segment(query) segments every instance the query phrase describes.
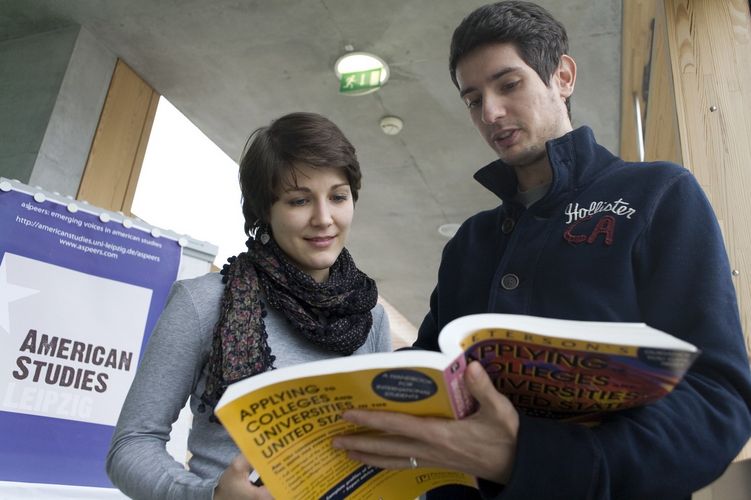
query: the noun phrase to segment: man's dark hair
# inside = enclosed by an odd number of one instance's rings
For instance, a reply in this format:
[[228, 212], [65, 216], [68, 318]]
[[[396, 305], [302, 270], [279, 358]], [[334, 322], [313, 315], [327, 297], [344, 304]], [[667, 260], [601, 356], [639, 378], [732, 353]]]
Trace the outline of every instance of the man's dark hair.
[[471, 51], [483, 45], [494, 43], [510, 43], [516, 48], [523, 61], [535, 71], [546, 85], [550, 84], [550, 79], [558, 65], [562, 55], [568, 53], [568, 38], [564, 26], [542, 7], [530, 2], [509, 0], [486, 5], [478, 8], [466, 16], [454, 32], [451, 43], [449, 64], [451, 77], [454, 84], [459, 87], [456, 75], [456, 68], [460, 60]]
[[297, 182], [296, 169], [300, 165], [341, 168], [344, 172], [352, 192], [353, 201], [357, 201], [361, 180], [361, 172], [355, 149], [339, 128], [332, 122], [319, 114], [299, 112], [285, 115], [275, 120], [268, 126], [259, 128], [252, 133], [239, 165], [239, 177], [242, 196], [242, 209], [245, 221], [244, 228], [248, 235], [261, 225], [269, 222], [271, 205], [278, 199], [277, 194], [282, 184], [291, 176], [293, 186]]

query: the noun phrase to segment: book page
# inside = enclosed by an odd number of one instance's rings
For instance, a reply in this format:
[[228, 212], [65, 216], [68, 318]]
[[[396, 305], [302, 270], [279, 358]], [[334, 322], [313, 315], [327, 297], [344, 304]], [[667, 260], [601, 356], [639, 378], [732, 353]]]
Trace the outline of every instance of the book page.
[[516, 330], [521, 332], [536, 333], [553, 338], [599, 342], [611, 344], [664, 349], [673, 349], [696, 352], [696, 347], [691, 344], [643, 323], [605, 322], [565, 320], [522, 315], [486, 313], [470, 315], [458, 318], [447, 324], [442, 330], [439, 337], [439, 344], [441, 351], [452, 356], [461, 352], [461, 344], [473, 331], [491, 328]]
[[[517, 409], [530, 416], [585, 421], [603, 412], [628, 409], [653, 402], [668, 394], [679, 382], [698, 354], [695, 348], [684, 342], [672, 342], [667, 334], [652, 344], [660, 347], [634, 345], [633, 338], [627, 343], [610, 343], [627, 331], [652, 331], [644, 324], [603, 323], [586, 324], [578, 335], [561, 336], [561, 332], [588, 322], [570, 322], [537, 318], [543, 321], [529, 321], [525, 318], [514, 318], [518, 326], [508, 323], [509, 315], [489, 315], [461, 318], [444, 329], [449, 334], [440, 338], [442, 348], [449, 339], [458, 343], [445, 349], [463, 353], [468, 363], [477, 360], [484, 366], [498, 391], [507, 396]], [[557, 334], [539, 333], [542, 325]], [[602, 328], [598, 337], [593, 334], [594, 328]]]
[[[264, 373], [234, 384], [227, 391], [217, 407], [216, 414], [275, 498], [413, 498], [430, 489], [447, 484], [474, 484], [473, 479], [461, 473], [437, 469], [422, 468], [394, 471], [376, 469], [348, 459], [345, 452], [331, 448], [331, 439], [338, 434], [363, 432], [364, 429], [342, 420], [341, 413], [352, 408], [394, 411], [410, 414], [453, 418], [453, 412], [443, 379], [443, 365], [446, 359], [439, 353], [407, 351], [394, 353], [362, 355], [310, 363]], [[337, 373], [327, 373], [334, 368]]]

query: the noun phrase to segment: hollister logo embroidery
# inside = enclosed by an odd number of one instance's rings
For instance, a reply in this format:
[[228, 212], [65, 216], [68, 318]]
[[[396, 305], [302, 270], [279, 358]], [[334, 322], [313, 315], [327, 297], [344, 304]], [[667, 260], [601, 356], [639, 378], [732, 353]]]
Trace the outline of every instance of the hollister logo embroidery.
[[[619, 199], [612, 202], [601, 201], [591, 202], [588, 207], [570, 203], [565, 211], [567, 228], [564, 232], [564, 239], [572, 244], [580, 244], [584, 242], [591, 244], [595, 243], [601, 234], [604, 238], [604, 244], [608, 246], [613, 245], [616, 218], [610, 213], [630, 219], [636, 210], [630, 207], [628, 202]], [[601, 216], [589, 234], [575, 233], [575, 229], [581, 224], [592, 219], [596, 215], [607, 211], [606, 215]]]

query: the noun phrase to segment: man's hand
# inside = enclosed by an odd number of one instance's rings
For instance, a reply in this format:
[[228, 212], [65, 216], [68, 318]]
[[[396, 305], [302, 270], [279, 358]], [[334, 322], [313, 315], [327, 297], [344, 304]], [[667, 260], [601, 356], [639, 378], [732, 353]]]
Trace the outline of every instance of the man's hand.
[[252, 471], [252, 467], [240, 453], [233, 460], [222, 474], [214, 492], [213, 500], [274, 500], [265, 486], [258, 487], [249, 482], [249, 476]]
[[414, 457], [419, 467], [437, 467], [461, 471], [477, 477], [502, 484], [508, 481], [514, 461], [519, 423], [519, 415], [508, 399], [496, 390], [487, 374], [478, 362], [472, 362], [465, 371], [464, 380], [469, 392], [479, 401], [479, 411], [464, 420], [451, 420], [439, 418], [418, 417], [391, 412], [351, 410], [344, 413], [345, 420], [374, 429], [383, 431], [386, 435], [352, 435], [336, 437], [333, 441], [334, 448], [347, 450], [349, 458], [377, 467], [387, 469], [411, 468], [410, 457]]

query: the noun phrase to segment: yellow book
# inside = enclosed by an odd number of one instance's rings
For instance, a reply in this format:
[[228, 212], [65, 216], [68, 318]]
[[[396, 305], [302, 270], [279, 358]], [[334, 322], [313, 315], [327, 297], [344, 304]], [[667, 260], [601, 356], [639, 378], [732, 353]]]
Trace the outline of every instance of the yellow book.
[[641, 323], [615, 323], [572, 321], [503, 314], [479, 314], [456, 319], [444, 327], [438, 340], [442, 353], [416, 350], [361, 355], [318, 361], [266, 372], [230, 385], [214, 410], [218, 417], [275, 498], [352, 499], [412, 499], [429, 490], [447, 484], [475, 485], [474, 479], [460, 472], [430, 468], [382, 470], [349, 460], [343, 451], [332, 449], [331, 440], [336, 435], [366, 431], [340, 418], [343, 412], [352, 408], [385, 410], [423, 416], [462, 418], [475, 411], [475, 403], [463, 386], [462, 375], [467, 363], [476, 359], [484, 365], [498, 390], [506, 395], [519, 410], [533, 416], [594, 422], [600, 413], [644, 405], [669, 394], [699, 353], [694, 346]]

